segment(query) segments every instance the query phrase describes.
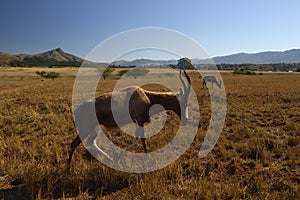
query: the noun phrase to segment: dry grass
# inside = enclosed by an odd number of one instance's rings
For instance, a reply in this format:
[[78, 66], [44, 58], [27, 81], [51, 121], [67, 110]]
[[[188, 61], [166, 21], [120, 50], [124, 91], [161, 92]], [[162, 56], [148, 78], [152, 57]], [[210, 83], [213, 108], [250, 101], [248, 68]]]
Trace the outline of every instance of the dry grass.
[[[131, 174], [118, 171], [108, 168], [96, 160], [91, 158], [82, 146], [76, 150], [74, 157], [71, 173], [66, 170], [66, 161], [70, 143], [76, 134], [72, 123], [71, 102], [72, 88], [76, 70], [71, 68], [59, 69], [45, 69], [57, 71], [63, 75], [60, 79], [43, 81], [34, 74], [37, 69], [21, 69], [7, 68], [1, 69], [0, 93], [0, 198], [12, 196], [16, 198], [29, 199], [45, 199], [59, 198], [86, 199], [91, 198], [102, 199], [297, 199], [300, 195], [300, 131], [300, 83], [299, 74], [291, 73], [271, 73], [260, 76], [239, 76], [226, 72], [222, 73], [227, 93], [228, 107], [226, 122], [221, 136], [215, 148], [207, 157], [200, 160], [197, 156], [209, 122], [210, 114], [210, 104], [207, 89], [201, 85], [202, 81], [191, 73], [194, 88], [198, 93], [201, 111], [201, 126], [191, 147], [177, 161], [163, 169], [145, 174]], [[148, 141], [149, 149], [155, 149], [171, 137], [177, 129], [178, 119], [171, 113], [166, 126], [160, 134]], [[113, 72], [113, 79], [105, 80], [103, 87], [97, 89], [99, 93], [108, 91], [116, 81], [117, 72]], [[121, 146], [125, 138], [117, 132], [111, 133], [114, 137], [115, 142]], [[142, 151], [142, 147], [138, 146], [136, 151]], [[156, 90], [157, 86], [151, 88]]]

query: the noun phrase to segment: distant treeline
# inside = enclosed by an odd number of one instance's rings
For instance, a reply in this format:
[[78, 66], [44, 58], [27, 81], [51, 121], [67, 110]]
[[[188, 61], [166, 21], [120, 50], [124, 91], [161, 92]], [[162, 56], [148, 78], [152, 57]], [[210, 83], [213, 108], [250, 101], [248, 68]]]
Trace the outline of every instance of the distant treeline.
[[[219, 64], [215, 65], [209, 64], [198, 64], [190, 66], [185, 69], [190, 69], [194, 68], [207, 70], [212, 69], [216, 67], [220, 70], [243, 70], [266, 71], [289, 71], [300, 72], [300, 63], [285, 63], [265, 64], [244, 64]], [[83, 62], [73, 61], [57, 61], [57, 60], [38, 57], [27, 57], [22, 60], [16, 60], [12, 61], [9, 65], [15, 67], [20, 67], [43, 66], [52, 67], [57, 66], [69, 66], [80, 67]], [[169, 65], [147, 66], [153, 68], [165, 68], [163, 67], [177, 68], [177, 65], [171, 64]], [[109, 65], [109, 67], [114, 68], [133, 68], [137, 66], [123, 66]], [[103, 67], [108, 65], [102, 64], [90, 64], [85, 65], [85, 67], [97, 67], [101, 66]]]
[[217, 64], [217, 68], [220, 70], [245, 70], [264, 71], [289, 71], [300, 72], [300, 63], [275, 63], [273, 64]]
[[26, 57], [22, 60], [15, 60], [9, 63], [11, 64], [8, 65], [15, 67], [22, 67], [41, 66], [49, 66], [47, 67], [56, 66], [73, 66], [77, 67], [81, 66], [81, 62], [75, 61], [59, 61], [52, 59], [43, 58], [39, 57]]
[[[186, 69], [190, 69], [209, 70], [213, 70], [217, 68], [219, 70], [244, 70], [263, 71], [275, 71], [273, 72], [282, 71], [287, 71], [285, 72], [291, 71], [296, 72], [300, 72], [300, 63], [285, 63], [265, 64], [249, 64], [245, 63], [247, 64], [219, 64], [215, 65], [211, 64], [197, 64], [186, 67]], [[175, 69], [177, 69], [177, 65], [171, 64], [170, 65], [150, 66], [148, 67], [155, 68], [160, 68], [169, 67]], [[123, 66], [115, 66], [113, 65], [110, 67], [115, 68], [120, 68]], [[131, 68], [136, 66], [129, 66], [131, 67], [126, 66], [126, 68]]]

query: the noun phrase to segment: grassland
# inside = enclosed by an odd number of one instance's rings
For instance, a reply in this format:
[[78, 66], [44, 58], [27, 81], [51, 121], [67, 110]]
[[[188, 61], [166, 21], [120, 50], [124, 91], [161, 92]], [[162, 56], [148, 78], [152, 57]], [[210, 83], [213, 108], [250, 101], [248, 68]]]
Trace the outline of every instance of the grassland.
[[[207, 129], [210, 117], [210, 101], [207, 88], [202, 85], [202, 79], [192, 72], [188, 72], [192, 78], [193, 87], [196, 91], [201, 110], [200, 127], [196, 137], [190, 148], [175, 162], [160, 170], [144, 174], [133, 174], [117, 171], [106, 166], [91, 157], [82, 145], [75, 153], [71, 171], [66, 170], [66, 161], [70, 143], [76, 134], [72, 121], [71, 101], [74, 78], [76, 74], [76, 68], [50, 69], [46, 70], [60, 72], [62, 77], [54, 80], [42, 80], [35, 74], [36, 68], [0, 68], [0, 198], [45, 199], [187, 199], [299, 199], [300, 193], [300, 74], [294, 73], [267, 73], [255, 76], [234, 75], [229, 72], [222, 73], [227, 95], [227, 115], [225, 125], [221, 136], [212, 152], [206, 158], [198, 159], [198, 153]], [[164, 145], [176, 132], [178, 121], [174, 113], [170, 112], [164, 129], [159, 135], [147, 141], [150, 149], [154, 149]], [[108, 92], [117, 81], [118, 75], [116, 70], [98, 89], [97, 93]], [[122, 146], [126, 136], [117, 131], [108, 133], [118, 145]], [[147, 89], [158, 90], [158, 86], [149, 85]], [[143, 151], [140, 144], [135, 151]]]

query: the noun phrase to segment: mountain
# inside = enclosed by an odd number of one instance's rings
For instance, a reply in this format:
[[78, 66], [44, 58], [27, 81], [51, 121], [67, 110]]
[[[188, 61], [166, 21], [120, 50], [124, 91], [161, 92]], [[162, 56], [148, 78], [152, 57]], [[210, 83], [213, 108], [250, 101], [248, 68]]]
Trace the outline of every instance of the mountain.
[[32, 57], [40, 57], [45, 59], [54, 60], [61, 62], [83, 62], [83, 59], [80, 58], [71, 54], [66, 53], [60, 48], [58, 48], [56, 49], [42, 53], [32, 55]]
[[[216, 64], [242, 64], [246, 63], [257, 64], [261, 64], [284, 63], [300, 63], [300, 49], [291, 49], [293, 50], [281, 51], [274, 51], [255, 53], [240, 53], [224, 56], [213, 57], [212, 59], [203, 59], [195, 58], [191, 59], [193, 64], [212, 64], [213, 62]], [[137, 60], [129, 61], [121, 60], [113, 62], [112, 64], [118, 66], [136, 66], [157, 65], [172, 65], [177, 64], [177, 60], [162, 60], [140, 59], [135, 59]]]
[[229, 64], [241, 64], [243, 63], [260, 64], [283, 63], [299, 63], [300, 61], [300, 49], [291, 49], [293, 50], [282, 51], [270, 52], [272, 51], [267, 52], [253, 53], [242, 53], [234, 54], [226, 56], [222, 56], [214, 57], [213, 60], [216, 64], [222, 64], [220, 63]]
[[78, 57], [71, 54], [66, 53], [60, 48], [56, 48], [56, 49], [41, 53], [29, 55], [25, 54], [12, 55], [7, 53], [0, 53], [0, 65], [22, 66], [80, 66], [84, 59]]
[[113, 62], [112, 61], [111, 65], [120, 66], [130, 66], [129, 62], [130, 64], [130, 61], [122, 60], [118, 60]]

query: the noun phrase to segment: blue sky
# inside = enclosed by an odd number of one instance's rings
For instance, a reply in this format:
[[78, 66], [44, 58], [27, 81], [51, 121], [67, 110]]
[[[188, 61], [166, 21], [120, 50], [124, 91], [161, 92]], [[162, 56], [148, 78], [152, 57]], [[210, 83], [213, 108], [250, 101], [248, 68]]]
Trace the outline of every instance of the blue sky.
[[145, 27], [158, 27], [172, 29], [183, 33], [197, 41], [211, 57], [241, 52], [250, 52], [286, 50], [293, 48], [300, 48], [300, 0], [294, 0], [218, 0], [189, 0], [185, 1], [173, 0], [154, 0], [150, 1], [134, 0], [97, 0], [86, 1], [82, 0], [53, 0], [49, 1], [33, 0], [2, 0], [0, 5], [0, 51], [12, 53], [37, 53], [60, 47], [65, 51], [84, 57], [101, 42], [113, 35], [129, 29]]

